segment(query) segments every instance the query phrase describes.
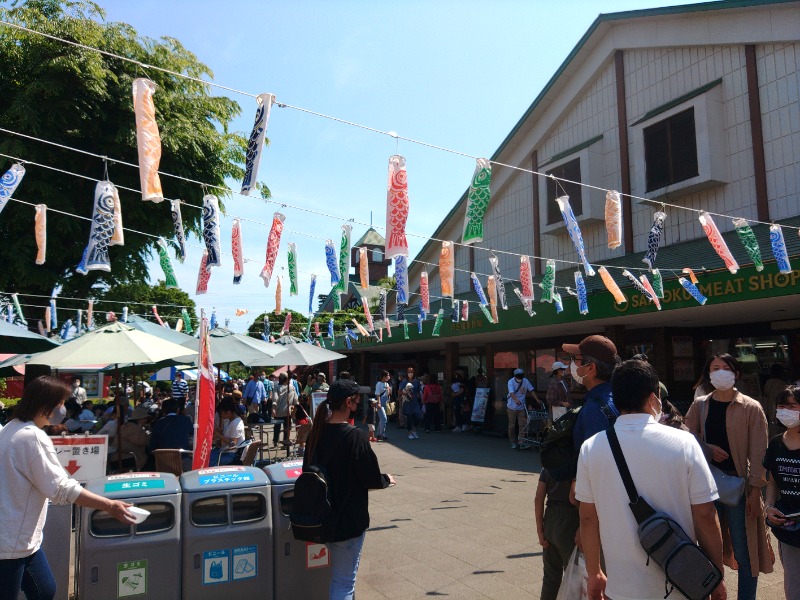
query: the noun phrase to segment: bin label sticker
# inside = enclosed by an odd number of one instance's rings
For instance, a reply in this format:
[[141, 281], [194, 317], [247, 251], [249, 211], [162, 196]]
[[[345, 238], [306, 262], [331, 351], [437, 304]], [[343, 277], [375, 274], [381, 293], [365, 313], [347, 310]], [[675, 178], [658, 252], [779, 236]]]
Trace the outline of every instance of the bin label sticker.
[[160, 478], [162, 474], [161, 473], [141, 472], [135, 473], [127, 473], [108, 476], [106, 480], [110, 481], [129, 479], [154, 478]]
[[330, 562], [329, 551], [325, 544], [306, 543], [306, 568], [311, 569], [325, 567], [329, 566]]
[[117, 598], [122, 598], [147, 595], [147, 560], [139, 560], [135, 561], [117, 563]]
[[137, 479], [109, 482], [104, 484], [104, 492], [136, 491], [146, 489], [161, 489], [165, 488], [165, 481], [162, 479], [143, 479]]
[[227, 583], [229, 580], [229, 563], [230, 551], [226, 549], [208, 551], [203, 553], [203, 585], [222, 583]]
[[302, 467], [303, 463], [302, 459], [297, 461], [288, 461], [283, 463], [284, 468], [286, 477], [290, 479], [295, 479], [299, 477], [302, 473]]
[[232, 577], [234, 581], [257, 577], [257, 546], [247, 546], [232, 549], [232, 559], [233, 573]]
[[209, 485], [224, 484], [254, 481], [253, 473], [218, 473], [211, 475], [203, 475], [199, 476], [198, 481], [199, 485]]
[[247, 469], [243, 466], [224, 466], [222, 467], [213, 467], [211, 468], [198, 470], [198, 475], [203, 475], [220, 473], [233, 472], [241, 472]]

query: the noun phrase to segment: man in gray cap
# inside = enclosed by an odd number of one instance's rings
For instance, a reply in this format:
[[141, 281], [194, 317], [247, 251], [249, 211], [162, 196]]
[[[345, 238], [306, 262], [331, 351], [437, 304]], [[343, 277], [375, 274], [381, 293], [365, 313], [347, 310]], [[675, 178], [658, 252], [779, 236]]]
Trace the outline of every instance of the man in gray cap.
[[531, 397], [539, 404], [540, 402], [534, 391], [534, 387], [527, 378], [524, 377], [524, 371], [519, 368], [514, 371], [513, 377], [508, 382], [507, 406], [508, 424], [508, 436], [512, 449], [528, 449], [528, 445], [519, 443], [519, 433], [523, 432], [527, 424], [527, 420], [526, 401]]

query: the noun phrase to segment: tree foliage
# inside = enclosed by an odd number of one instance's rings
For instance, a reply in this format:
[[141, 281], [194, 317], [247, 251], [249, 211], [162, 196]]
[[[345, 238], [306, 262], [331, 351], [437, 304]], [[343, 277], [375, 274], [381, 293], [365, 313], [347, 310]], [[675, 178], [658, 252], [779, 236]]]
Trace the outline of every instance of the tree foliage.
[[101, 300], [113, 301], [113, 303], [95, 303], [103, 309], [98, 312], [99, 322], [105, 322], [105, 314], [112, 309], [119, 320], [121, 316], [124, 303], [128, 303], [129, 313], [135, 313], [155, 321], [151, 306], [156, 305], [160, 317], [174, 328], [176, 320], [181, 319], [181, 306], [185, 307], [190, 316], [193, 328], [196, 332], [199, 324], [196, 312], [196, 305], [186, 292], [175, 288], [167, 288], [164, 281], [158, 281], [157, 285], [151, 285], [141, 282], [117, 285], [111, 288], [103, 294]]
[[[275, 338], [279, 337], [286, 318], [286, 312], [292, 312], [292, 321], [290, 327], [290, 334], [296, 337], [304, 337], [309, 320], [304, 314], [291, 310], [284, 310], [279, 316], [272, 311], [263, 313], [257, 317], [248, 329], [248, 333], [253, 336], [258, 337], [265, 331], [264, 322], [265, 317], [269, 320], [269, 331]], [[353, 318], [366, 327], [366, 320], [362, 310], [345, 310], [334, 313], [321, 312], [314, 315], [312, 319], [312, 325], [311, 336], [314, 336], [313, 323], [318, 322], [320, 326], [320, 334], [326, 338], [329, 319], [334, 318], [334, 328], [336, 335], [343, 334], [345, 326], [354, 329]]]
[[[241, 179], [247, 139], [227, 129], [241, 109], [232, 99], [213, 96], [206, 85], [10, 27], [2, 27], [0, 33], [0, 127], [136, 164], [138, 160], [131, 84], [136, 77], [147, 77], [157, 84], [154, 100], [162, 142], [161, 171], [224, 187], [226, 178]], [[35, 266], [36, 245], [33, 233], [34, 207], [11, 201], [3, 212], [0, 233], [0, 290], [48, 294], [56, 284], [63, 284], [63, 295], [86, 297], [93, 289], [148, 281], [147, 262], [156, 247], [154, 237], [125, 232], [125, 245], [110, 247], [111, 272], [91, 271], [86, 277], [74, 273], [89, 236], [90, 222], [48, 211], [47, 260], [43, 266]], [[3, 20], [196, 78], [213, 78], [210, 69], [176, 39], [167, 37], [155, 40], [139, 36], [129, 24], [105, 22], [103, 10], [89, 1], [28, 0], [0, 10]], [[105, 178], [105, 165], [100, 159], [11, 135], [0, 137], [0, 153], [87, 176], [81, 179], [30, 164], [15, 197], [23, 201], [46, 204], [50, 208], [91, 218], [96, 180]], [[168, 201], [157, 204], [142, 201], [140, 194], [119, 189], [124, 227], [172, 239], [172, 223]], [[201, 186], [162, 175], [162, 186], [166, 198], [180, 198], [199, 207], [203, 194]], [[140, 189], [138, 169], [108, 162], [108, 178], [118, 186]], [[185, 207], [182, 214], [186, 231], [200, 231], [201, 210]], [[4, 173], [14, 161], [1, 156]]]

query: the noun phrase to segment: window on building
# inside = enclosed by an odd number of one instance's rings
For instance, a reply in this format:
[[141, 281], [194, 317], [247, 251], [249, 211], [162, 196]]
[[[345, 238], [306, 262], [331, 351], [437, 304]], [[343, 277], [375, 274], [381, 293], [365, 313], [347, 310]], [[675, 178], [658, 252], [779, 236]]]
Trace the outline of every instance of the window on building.
[[379, 248], [374, 248], [372, 251], [372, 258], [373, 262], [383, 262], [384, 258], [384, 256], [383, 251]]
[[699, 175], [698, 165], [694, 107], [692, 107], [644, 129], [645, 160], [646, 168], [646, 188], [649, 192]]
[[[558, 204], [555, 199], [566, 194], [570, 199], [570, 204], [575, 215], [581, 215], [583, 211], [582, 200], [582, 186], [577, 183], [570, 183], [566, 181], [558, 181], [548, 178], [546, 182], [547, 206], [547, 224], [551, 225], [563, 221]], [[548, 175], [574, 182], [581, 182], [581, 169], [580, 158], [576, 158], [560, 165], [547, 172]]]

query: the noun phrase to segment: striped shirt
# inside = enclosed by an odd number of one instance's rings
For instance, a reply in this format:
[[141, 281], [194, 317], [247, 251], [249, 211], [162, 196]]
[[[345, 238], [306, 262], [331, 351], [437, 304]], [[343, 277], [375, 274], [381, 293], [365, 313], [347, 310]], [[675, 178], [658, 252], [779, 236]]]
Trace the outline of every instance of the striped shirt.
[[185, 400], [188, 394], [188, 385], [186, 381], [182, 379], [174, 379], [172, 386], [171, 398], [180, 402], [181, 401]]

